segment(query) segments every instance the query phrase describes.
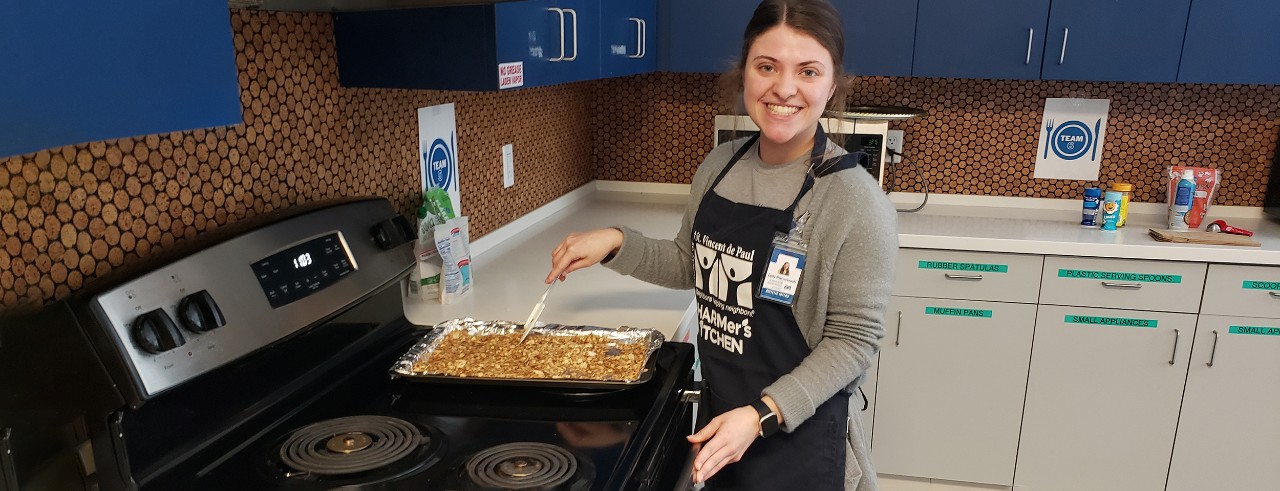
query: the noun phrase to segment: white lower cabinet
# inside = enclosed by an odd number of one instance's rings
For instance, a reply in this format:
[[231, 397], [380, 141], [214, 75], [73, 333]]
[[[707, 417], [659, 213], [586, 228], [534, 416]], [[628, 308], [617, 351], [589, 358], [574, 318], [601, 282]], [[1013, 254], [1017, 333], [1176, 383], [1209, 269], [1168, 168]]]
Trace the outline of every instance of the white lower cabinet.
[[1196, 324], [1195, 314], [1041, 305], [1037, 314], [1034, 343], [1014, 483], [1020, 489], [1039, 491], [1160, 491], [1165, 487]]
[[1012, 484], [1036, 308], [1033, 304], [918, 298], [894, 296], [887, 312], [886, 337], [882, 340], [876, 387], [872, 457], [879, 473], [1002, 485]]
[[1280, 413], [1280, 319], [1274, 319], [1201, 315], [1197, 329], [1168, 480], [1167, 491], [1240, 490], [1280, 489]]
[[897, 282], [886, 317], [886, 336], [864, 387], [873, 405], [863, 420], [872, 422], [872, 456], [879, 472], [892, 475], [1008, 486], [1019, 491], [1143, 491], [1280, 490], [1280, 364], [1280, 267], [915, 249], [903, 249], [899, 254]]

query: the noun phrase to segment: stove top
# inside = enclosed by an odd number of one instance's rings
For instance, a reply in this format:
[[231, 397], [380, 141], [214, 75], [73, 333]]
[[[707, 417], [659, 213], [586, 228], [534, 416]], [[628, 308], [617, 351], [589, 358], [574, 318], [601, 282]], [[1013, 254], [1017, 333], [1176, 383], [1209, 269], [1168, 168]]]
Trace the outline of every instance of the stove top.
[[[461, 490], [604, 490], [638, 422], [549, 422], [461, 417], [425, 416], [403, 419], [381, 416], [355, 416], [317, 422], [286, 433], [283, 444], [278, 437], [265, 439], [208, 475], [209, 489], [233, 487], [260, 489], [318, 489], [351, 488]], [[248, 473], [246, 467], [258, 466]]]
[[659, 454], [683, 455], [689, 449], [679, 444], [688, 430], [687, 405], [676, 402], [678, 379], [663, 374], [687, 354], [685, 346], [669, 346], [657, 351], [659, 376], [647, 384], [617, 389], [576, 389], [427, 383], [391, 379], [386, 373], [387, 363], [370, 363], [239, 448], [197, 472], [197, 482], [158, 480], [156, 487], [179, 486], [197, 489], [315, 489], [546, 490], [600, 491], [625, 488], [635, 473], [646, 469]]

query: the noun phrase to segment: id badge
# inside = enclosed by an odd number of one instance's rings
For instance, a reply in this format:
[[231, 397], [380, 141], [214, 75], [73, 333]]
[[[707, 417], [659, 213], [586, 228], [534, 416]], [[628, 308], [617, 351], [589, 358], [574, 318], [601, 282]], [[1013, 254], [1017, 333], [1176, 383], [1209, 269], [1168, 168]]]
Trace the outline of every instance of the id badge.
[[806, 244], [801, 240], [779, 233], [774, 239], [764, 277], [757, 295], [759, 298], [790, 306], [793, 302], [805, 264], [806, 254]]

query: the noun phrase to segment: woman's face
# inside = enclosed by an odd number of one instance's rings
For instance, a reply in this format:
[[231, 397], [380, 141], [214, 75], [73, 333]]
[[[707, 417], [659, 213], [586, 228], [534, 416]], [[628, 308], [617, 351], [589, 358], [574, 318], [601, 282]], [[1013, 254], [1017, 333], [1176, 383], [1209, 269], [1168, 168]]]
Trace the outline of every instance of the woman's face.
[[762, 160], [768, 163], [783, 163], [798, 157], [811, 148], [816, 125], [835, 89], [834, 67], [830, 53], [813, 37], [784, 25], [779, 25], [759, 35], [749, 50], [744, 69], [744, 102], [749, 116], [761, 129], [760, 152]]

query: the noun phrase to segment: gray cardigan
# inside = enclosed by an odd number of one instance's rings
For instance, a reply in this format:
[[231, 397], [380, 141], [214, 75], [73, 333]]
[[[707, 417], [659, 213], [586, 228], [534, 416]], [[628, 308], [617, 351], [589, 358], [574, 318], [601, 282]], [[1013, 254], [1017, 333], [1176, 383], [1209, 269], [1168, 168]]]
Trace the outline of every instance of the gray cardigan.
[[[862, 382], [879, 349], [879, 343], [885, 332], [884, 319], [894, 280], [894, 265], [897, 252], [896, 211], [877, 183], [864, 169], [856, 168], [818, 178], [809, 196], [795, 214], [810, 213], [802, 233], [808, 244], [807, 264], [794, 301], [793, 312], [812, 353], [796, 368], [762, 390], [776, 402], [783, 417], [783, 431], [792, 431], [815, 413], [817, 407], [841, 389], [855, 390]], [[687, 209], [677, 236], [671, 240], [651, 239], [623, 226], [624, 245], [604, 265], [610, 269], [657, 285], [678, 289], [693, 289], [695, 265], [691, 252], [691, 225], [709, 185], [732, 158], [735, 142], [720, 145], [709, 154], [695, 174]], [[850, 401], [849, 447], [846, 458], [846, 488], [867, 491], [876, 489], [875, 473], [869, 458], [868, 435], [859, 416], [862, 398], [855, 394]]]

